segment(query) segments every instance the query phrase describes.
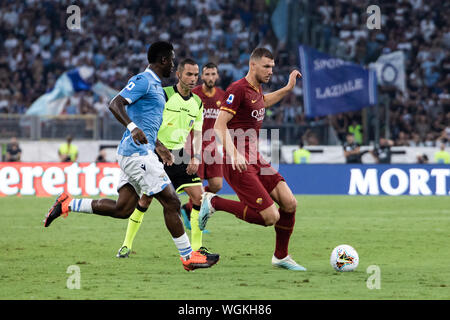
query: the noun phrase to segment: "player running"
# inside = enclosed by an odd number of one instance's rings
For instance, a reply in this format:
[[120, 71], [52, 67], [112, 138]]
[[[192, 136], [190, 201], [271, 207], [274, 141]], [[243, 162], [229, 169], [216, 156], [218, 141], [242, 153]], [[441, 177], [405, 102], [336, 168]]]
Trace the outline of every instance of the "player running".
[[[297, 201], [284, 179], [275, 169], [261, 157], [258, 151], [258, 137], [265, 113], [265, 109], [277, 103], [289, 92], [294, 88], [297, 78], [302, 76], [297, 70], [291, 72], [287, 85], [279, 90], [264, 95], [260, 84], [269, 82], [274, 65], [274, 59], [272, 53], [264, 48], [257, 48], [252, 52], [249, 63], [249, 72], [245, 77], [231, 84], [225, 94], [226, 99], [222, 105], [214, 127], [217, 141], [223, 145], [224, 153], [223, 173], [226, 180], [239, 197], [240, 201], [228, 200], [208, 192], [203, 193], [199, 219], [200, 229], [204, 229], [209, 218], [215, 211], [226, 211], [247, 222], [265, 226], [275, 225], [276, 239], [275, 251], [272, 260], [272, 266], [293, 270], [306, 271], [304, 267], [296, 263], [288, 254], [288, 248], [289, 240], [294, 228]], [[280, 206], [278, 210], [274, 201]]]
[[169, 77], [174, 66], [174, 56], [173, 46], [166, 42], [155, 42], [148, 48], [148, 59], [149, 65], [145, 71], [134, 76], [129, 80], [127, 86], [119, 92], [110, 103], [109, 108], [119, 122], [127, 128], [117, 149], [118, 161], [121, 171], [120, 180], [118, 186], [118, 200], [104, 199], [94, 200], [89, 198], [73, 199], [67, 192], [60, 195], [48, 213], [43, 223], [46, 228], [59, 216], [67, 216], [70, 211], [88, 213], [124, 219], [130, 217], [137, 205], [140, 197], [147, 199], [153, 196], [160, 202], [163, 207], [165, 223], [179, 252], [184, 269], [188, 271], [200, 268], [208, 268], [216, 262], [197, 251], [193, 250], [180, 218], [180, 202], [162, 164], [155, 153], [166, 154], [164, 146], [157, 143], [157, 132], [161, 125], [165, 101], [165, 96], [161, 83], [161, 77]]
[[[198, 95], [202, 101], [204, 110], [203, 115], [203, 123], [202, 132], [203, 136], [202, 145], [202, 160], [197, 171], [197, 175], [203, 180], [207, 180], [208, 184], [204, 189], [209, 192], [216, 193], [222, 188], [223, 180], [222, 164], [220, 160], [217, 164], [215, 160], [217, 155], [214, 131], [214, 124], [220, 110], [221, 101], [225, 93], [221, 88], [215, 86], [219, 78], [218, 68], [216, 64], [209, 62], [203, 66], [201, 77], [203, 83], [192, 90], [193, 93]], [[181, 207], [181, 211], [184, 221], [185, 226], [191, 230], [191, 221], [192, 217], [190, 215], [192, 207], [192, 200]]]
[[[203, 113], [203, 105], [201, 99], [191, 91], [197, 85], [199, 70], [197, 63], [191, 59], [184, 59], [178, 66], [176, 74], [179, 80], [176, 85], [163, 88], [166, 100], [162, 124], [158, 133], [158, 139], [175, 157], [175, 163], [161, 159], [165, 163], [164, 167], [177, 193], [187, 193], [192, 203], [191, 244], [193, 250], [198, 250], [209, 257], [211, 261], [218, 261], [220, 255], [210, 253], [207, 248], [202, 246], [202, 232], [198, 226], [198, 215], [203, 191], [201, 178], [196, 175], [201, 160]], [[151, 198], [144, 198], [139, 201], [139, 205], [129, 220], [127, 231], [124, 242], [117, 255], [118, 258], [129, 257], [134, 239], [143, 220], [144, 214], [151, 202]], [[193, 131], [193, 154], [185, 149], [186, 142]]]

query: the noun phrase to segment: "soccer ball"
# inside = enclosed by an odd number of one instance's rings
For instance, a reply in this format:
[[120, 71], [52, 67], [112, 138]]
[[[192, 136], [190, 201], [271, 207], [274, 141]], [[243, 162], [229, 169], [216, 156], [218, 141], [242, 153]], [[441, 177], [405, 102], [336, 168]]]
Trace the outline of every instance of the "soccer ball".
[[348, 245], [340, 245], [333, 249], [330, 258], [330, 263], [333, 268], [337, 271], [344, 272], [352, 271], [356, 269], [359, 263], [359, 257], [357, 251], [352, 247]]

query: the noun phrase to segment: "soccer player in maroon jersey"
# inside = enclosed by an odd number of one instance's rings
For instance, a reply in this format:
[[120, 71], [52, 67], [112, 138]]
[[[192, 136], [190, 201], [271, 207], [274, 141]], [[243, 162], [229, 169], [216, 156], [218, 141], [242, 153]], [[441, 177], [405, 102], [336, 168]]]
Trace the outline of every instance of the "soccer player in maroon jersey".
[[[218, 68], [216, 64], [209, 62], [203, 66], [201, 77], [203, 83], [194, 88], [192, 92], [196, 94], [201, 98], [204, 108], [202, 133], [203, 137], [202, 142], [202, 160], [197, 171], [197, 175], [203, 180], [207, 180], [208, 184], [205, 188], [206, 192], [216, 193], [222, 188], [223, 174], [221, 161], [216, 163], [215, 158], [217, 155], [214, 130], [214, 124], [219, 113], [221, 104], [225, 91], [215, 85], [219, 78]], [[182, 206], [181, 211], [185, 225], [190, 230], [190, 212], [192, 208], [192, 202], [190, 201]]]
[[[272, 258], [272, 265], [290, 270], [305, 271], [304, 267], [296, 263], [288, 254], [288, 246], [290, 237], [294, 228], [297, 201], [283, 177], [268, 163], [261, 157], [258, 151], [258, 136], [264, 117], [265, 109], [277, 103], [289, 92], [293, 89], [296, 83], [296, 79], [301, 77], [300, 71], [295, 70], [290, 73], [289, 80], [286, 86], [271, 93], [263, 94], [261, 84], [269, 82], [275, 62], [272, 53], [264, 48], [256, 48], [251, 55], [249, 63], [249, 72], [245, 77], [231, 84], [228, 88], [217, 119], [214, 126], [217, 142], [222, 144], [224, 153], [223, 157], [224, 161], [223, 170], [224, 177], [239, 197], [240, 201], [229, 200], [208, 192], [203, 193], [199, 217], [199, 229], [204, 229], [209, 218], [215, 211], [226, 211], [247, 222], [264, 226], [274, 225], [276, 236], [275, 252]], [[278, 209], [275, 203], [279, 205]]]

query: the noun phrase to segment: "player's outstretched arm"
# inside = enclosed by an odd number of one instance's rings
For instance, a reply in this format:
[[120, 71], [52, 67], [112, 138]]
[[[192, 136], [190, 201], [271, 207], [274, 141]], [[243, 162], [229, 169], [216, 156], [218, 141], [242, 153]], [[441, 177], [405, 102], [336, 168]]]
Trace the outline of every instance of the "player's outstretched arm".
[[264, 95], [265, 107], [267, 108], [277, 103], [281, 100], [293, 89], [296, 84], [297, 78], [299, 78], [303, 75], [297, 70], [293, 70], [289, 76], [289, 80], [286, 86], [278, 90], [268, 94]]
[[[126, 105], [129, 104], [127, 100], [120, 95], [116, 95], [110, 103], [109, 105], [109, 109], [113, 114], [118, 121], [126, 127], [132, 122], [127, 113], [126, 112]], [[134, 125], [134, 128], [131, 128], [132, 137], [136, 144], [147, 144], [148, 142], [146, 137], [143, 131]]]

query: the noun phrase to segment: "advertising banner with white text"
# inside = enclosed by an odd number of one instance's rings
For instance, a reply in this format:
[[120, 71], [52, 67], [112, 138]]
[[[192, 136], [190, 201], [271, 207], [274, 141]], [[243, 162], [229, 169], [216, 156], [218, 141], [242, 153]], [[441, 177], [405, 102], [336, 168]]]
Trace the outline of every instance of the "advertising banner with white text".
[[[450, 195], [450, 165], [383, 165], [369, 164], [365, 165], [329, 164], [308, 164], [304, 165], [282, 164], [275, 166], [286, 180], [294, 194], [327, 195], [417, 195], [426, 196], [433, 195], [446, 196]], [[12, 163], [0, 162], [0, 196], [55, 196], [66, 190], [74, 196], [116, 196], [120, 173], [120, 169], [116, 163], [54, 163], [46, 162]], [[235, 194], [231, 187], [224, 181], [220, 194]]]

